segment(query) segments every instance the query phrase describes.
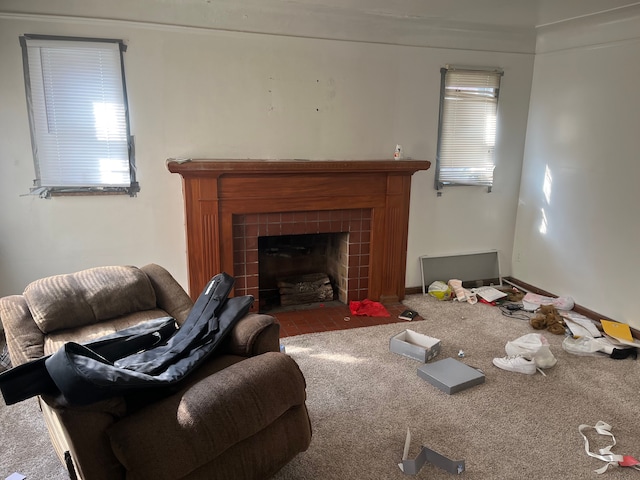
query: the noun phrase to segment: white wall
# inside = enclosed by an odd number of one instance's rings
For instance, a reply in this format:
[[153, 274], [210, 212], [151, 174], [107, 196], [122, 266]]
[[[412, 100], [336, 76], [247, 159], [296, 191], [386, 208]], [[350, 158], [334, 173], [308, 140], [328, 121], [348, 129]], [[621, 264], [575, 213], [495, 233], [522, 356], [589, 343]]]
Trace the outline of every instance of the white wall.
[[[492, 248], [500, 249], [505, 273], [509, 273], [533, 60], [534, 55], [310, 39], [81, 19], [0, 15], [0, 200], [0, 296], [21, 292], [27, 283], [39, 277], [107, 264], [144, 264], [152, 261], [167, 267], [184, 286], [187, 282], [183, 206], [180, 177], [167, 172], [165, 162], [168, 157], [360, 159], [391, 158], [396, 143], [403, 144], [405, 155], [433, 161], [436, 151], [440, 69], [445, 63], [502, 67], [505, 71], [500, 100], [500, 133], [494, 193], [478, 188], [450, 188], [438, 199], [433, 188], [433, 170], [416, 174], [413, 181], [406, 286], [420, 286], [418, 255], [473, 251]], [[132, 129], [136, 139], [136, 159], [141, 190], [138, 197], [68, 197], [45, 200], [25, 195], [34, 177], [18, 37], [22, 33], [123, 38], [128, 46], [125, 61]]]
[[[637, 211], [640, 200], [640, 96], [637, 88], [640, 69], [640, 7], [596, 18], [581, 19], [540, 31], [536, 55], [513, 257], [513, 276], [555, 294], [572, 296], [577, 303], [601, 314], [640, 328], [640, 319], [634, 289], [640, 267], [640, 216]], [[548, 170], [548, 198], [544, 194], [545, 174]]]

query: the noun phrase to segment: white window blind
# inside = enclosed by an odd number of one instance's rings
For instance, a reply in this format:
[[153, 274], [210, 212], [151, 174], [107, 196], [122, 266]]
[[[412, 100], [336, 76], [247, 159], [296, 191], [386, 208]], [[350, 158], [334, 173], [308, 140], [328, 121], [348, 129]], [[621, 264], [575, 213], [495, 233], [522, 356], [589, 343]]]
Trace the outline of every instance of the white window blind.
[[446, 68], [442, 72], [443, 76], [441, 90], [440, 118], [436, 175], [436, 189], [448, 185], [475, 185], [492, 187], [493, 182], [498, 95], [502, 73], [498, 71], [483, 71]]
[[35, 186], [47, 189], [127, 189], [136, 185], [133, 173], [133, 160], [130, 156], [130, 145], [126, 99], [121, 60], [121, 41], [83, 41], [21, 37], [25, 59], [25, 76], [30, 116], [36, 175]]

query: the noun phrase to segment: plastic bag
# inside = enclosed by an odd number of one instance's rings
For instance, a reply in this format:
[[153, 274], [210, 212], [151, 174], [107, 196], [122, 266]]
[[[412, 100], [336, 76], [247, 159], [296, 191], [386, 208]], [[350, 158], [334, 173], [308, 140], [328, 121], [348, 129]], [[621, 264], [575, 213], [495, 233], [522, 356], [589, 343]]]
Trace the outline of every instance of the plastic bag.
[[581, 356], [599, 356], [599, 351], [602, 346], [592, 340], [594, 339], [586, 336], [577, 338], [567, 337], [563, 340], [562, 348], [569, 353]]
[[452, 294], [451, 288], [444, 282], [440, 281], [435, 281], [429, 285], [428, 290], [428, 294], [440, 300], [448, 300], [451, 298]]
[[349, 305], [350, 311], [352, 315], [359, 316], [384, 317], [388, 317], [391, 315], [381, 302], [376, 302], [366, 299], [362, 301], [351, 301]]
[[528, 311], [534, 311], [542, 305], [552, 305], [559, 310], [572, 310], [574, 307], [574, 302], [572, 298], [567, 296], [555, 298], [540, 295], [529, 292], [522, 298], [524, 309]]
[[608, 338], [602, 337], [595, 338], [587, 336], [577, 337], [566, 337], [562, 344], [562, 348], [569, 353], [580, 356], [602, 356], [602, 354], [611, 355], [613, 352], [614, 348], [622, 348]]

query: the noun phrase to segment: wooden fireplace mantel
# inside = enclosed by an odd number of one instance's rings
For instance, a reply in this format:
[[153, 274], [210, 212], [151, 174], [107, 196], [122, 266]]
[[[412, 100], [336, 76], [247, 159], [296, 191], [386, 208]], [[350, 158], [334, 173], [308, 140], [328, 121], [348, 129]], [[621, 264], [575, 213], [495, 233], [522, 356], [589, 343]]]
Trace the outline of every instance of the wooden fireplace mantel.
[[188, 267], [190, 296], [196, 298], [213, 275], [222, 271], [234, 275], [233, 228], [233, 215], [323, 211], [346, 209], [371, 209], [369, 281], [368, 299], [379, 301], [400, 301], [404, 296], [411, 175], [420, 170], [428, 170], [430, 161], [418, 160], [245, 160], [202, 159], [182, 160], [168, 159], [167, 164], [168, 171], [182, 175], [185, 208]]
[[291, 174], [326, 173], [358, 173], [367, 172], [372, 173], [376, 172], [385, 173], [395, 172], [410, 175], [419, 170], [427, 170], [430, 165], [430, 161], [408, 160], [276, 160], [246, 160], [242, 159], [236, 160], [214, 159], [188, 159], [184, 160], [170, 159], [166, 162], [170, 172], [184, 175], [211, 175], [234, 174], [287, 173]]

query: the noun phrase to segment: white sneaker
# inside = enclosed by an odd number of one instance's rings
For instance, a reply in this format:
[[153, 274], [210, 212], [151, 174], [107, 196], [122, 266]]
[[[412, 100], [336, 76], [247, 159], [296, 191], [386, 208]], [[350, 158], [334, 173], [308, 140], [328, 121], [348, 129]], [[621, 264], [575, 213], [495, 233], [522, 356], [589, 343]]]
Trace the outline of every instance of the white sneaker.
[[548, 340], [541, 334], [536, 333], [533, 333], [522, 336], [515, 340], [507, 342], [505, 349], [508, 356], [521, 355], [535, 362], [536, 367], [545, 369], [553, 367], [558, 362], [552, 353], [550, 349]]
[[531, 375], [536, 373], [537, 368], [535, 362], [520, 355], [512, 355], [506, 357], [493, 359], [493, 363], [495, 366], [504, 370], [520, 373]]

